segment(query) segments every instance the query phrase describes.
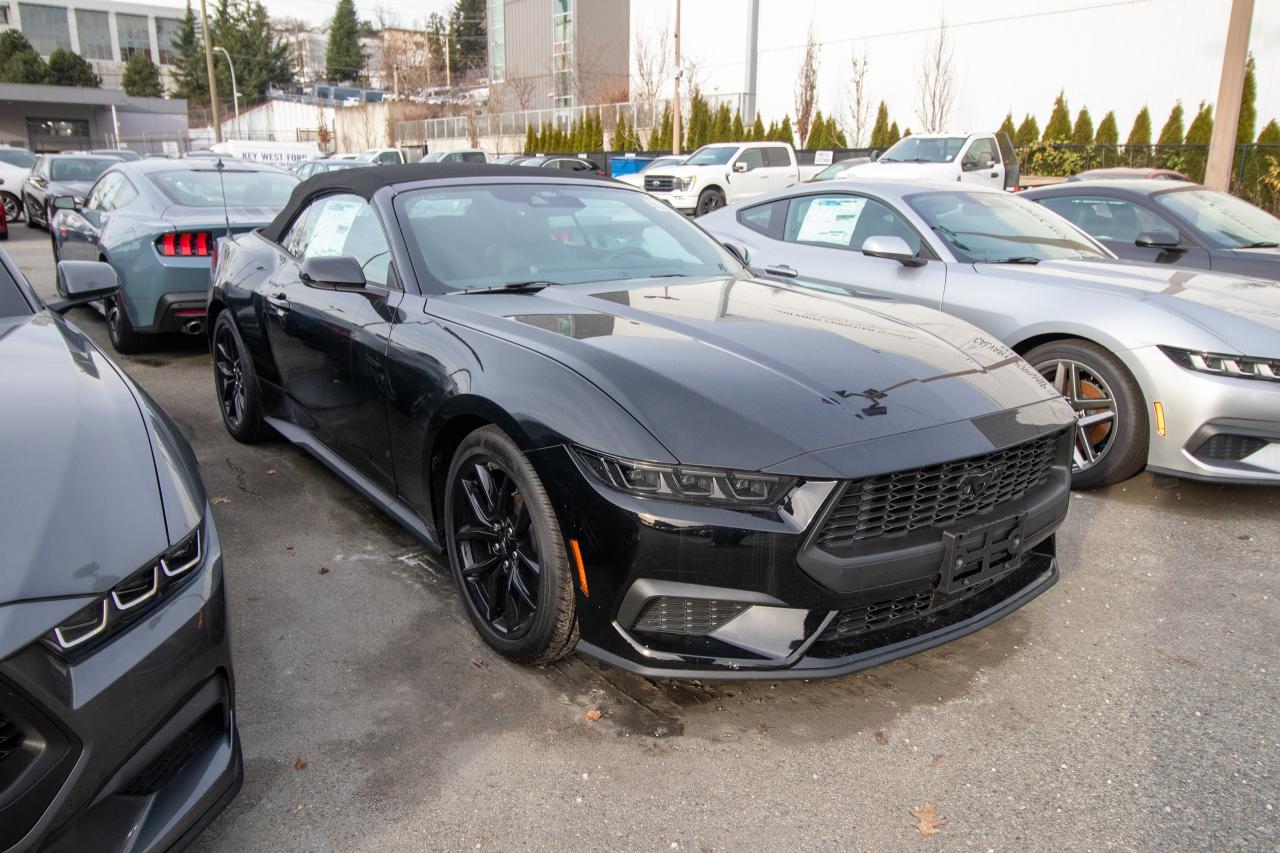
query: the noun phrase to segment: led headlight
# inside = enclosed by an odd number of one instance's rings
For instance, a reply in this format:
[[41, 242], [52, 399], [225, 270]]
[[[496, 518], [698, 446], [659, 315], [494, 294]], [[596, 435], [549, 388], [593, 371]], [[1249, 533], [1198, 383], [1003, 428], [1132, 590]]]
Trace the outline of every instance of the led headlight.
[[1238, 378], [1280, 381], [1280, 359], [1220, 354], [1162, 346], [1158, 347], [1171, 359], [1185, 368], [1198, 372]]
[[779, 505], [798, 482], [795, 478], [759, 473], [706, 468], [694, 466], [675, 466], [613, 457], [580, 448], [573, 448], [573, 452], [592, 477], [605, 486], [636, 496], [720, 506], [738, 509], [773, 509]]
[[678, 177], [673, 179], [673, 189], [680, 191], [688, 191], [693, 189], [697, 179], [695, 175], [690, 177], [680, 178]]

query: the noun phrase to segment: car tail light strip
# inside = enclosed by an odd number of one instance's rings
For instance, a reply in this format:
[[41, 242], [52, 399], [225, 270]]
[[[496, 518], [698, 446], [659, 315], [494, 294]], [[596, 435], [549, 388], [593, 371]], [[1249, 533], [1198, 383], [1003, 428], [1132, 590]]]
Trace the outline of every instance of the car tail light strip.
[[156, 241], [157, 249], [162, 256], [169, 257], [207, 257], [211, 255], [213, 249], [214, 239], [211, 232], [202, 231], [192, 232], [170, 232], [160, 236]]

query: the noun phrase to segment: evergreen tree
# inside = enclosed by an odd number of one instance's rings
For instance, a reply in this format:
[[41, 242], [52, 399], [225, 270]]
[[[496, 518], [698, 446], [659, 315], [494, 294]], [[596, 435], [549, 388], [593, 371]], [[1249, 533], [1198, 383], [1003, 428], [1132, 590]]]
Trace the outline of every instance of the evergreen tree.
[[0, 82], [35, 84], [49, 83], [53, 82], [53, 75], [48, 66], [19, 29], [8, 29], [0, 32]]
[[999, 128], [999, 132], [1005, 133], [1012, 142], [1017, 133], [1011, 111], [1009, 111]]
[[228, 50], [237, 55], [236, 64], [237, 83], [242, 97], [251, 103], [263, 100], [268, 89], [273, 87], [282, 88], [292, 84], [294, 76], [288, 45], [275, 37], [267, 10], [260, 0], [243, 3], [237, 18], [236, 48]]
[[1255, 58], [1250, 54], [1246, 66], [1246, 73], [1243, 84], [1239, 117], [1236, 136], [1236, 144], [1252, 143], [1257, 119], [1256, 102], [1257, 89], [1255, 74]]
[[669, 151], [673, 149], [673, 118], [669, 103], [664, 109], [660, 123], [651, 133], [647, 148], [651, 151]]
[[807, 149], [823, 149], [831, 147], [827, 139], [827, 129], [826, 120], [819, 108], [813, 117], [808, 137], [803, 142], [803, 147]]
[[47, 63], [55, 85], [99, 88], [102, 80], [94, 71], [89, 62], [73, 52], [63, 49], [56, 49], [50, 55]]
[[1114, 146], [1118, 144], [1118, 129], [1114, 111], [1109, 111], [1098, 125], [1094, 140], [1095, 144], [1102, 146]]
[[353, 0], [338, 0], [328, 33], [325, 74], [327, 79], [334, 82], [349, 82], [354, 81], [363, 74], [365, 61], [358, 39], [359, 26], [354, 6]]
[[747, 135], [740, 111], [735, 110], [731, 127], [731, 141], [747, 141]]
[[783, 118], [779, 128], [779, 140], [793, 145], [795, 144], [795, 139], [789, 115]]
[[891, 123], [887, 140], [890, 146], [897, 143], [902, 138], [903, 138], [896, 121]]
[[843, 149], [847, 149], [849, 146], [847, 138], [844, 132], [837, 123], [833, 114], [827, 118], [828, 128], [828, 136], [831, 141], [831, 145], [835, 148]]
[[426, 36], [430, 77], [437, 86], [442, 86], [446, 78], [445, 67], [445, 35], [447, 28], [445, 19], [437, 12], [433, 12], [427, 17]]
[[163, 89], [158, 68], [145, 53], [136, 53], [126, 62], [122, 81], [123, 89], [127, 95], [135, 97], [163, 97]]
[[888, 148], [887, 140], [889, 131], [889, 115], [885, 102], [881, 101], [878, 106], [876, 118], [870, 136], [869, 146], [874, 149]]
[[529, 123], [527, 126], [523, 151], [525, 155], [532, 155], [536, 153], [537, 145], [537, 136], [533, 124]]
[[1021, 147], [1031, 145], [1038, 141], [1040, 137], [1038, 122], [1032, 114], [1025, 114], [1024, 118], [1018, 128], [1014, 138], [1014, 144]]
[[1151, 144], [1151, 122], [1148, 108], [1144, 105], [1135, 118], [1134, 123], [1126, 140], [1126, 147], [1135, 146], [1146, 147]]
[[450, 15], [450, 51], [455, 63], [453, 67], [454, 73], [486, 68], [488, 62], [486, 24], [486, 0], [457, 0]]
[[727, 103], [723, 103], [716, 109], [712, 130], [712, 136], [708, 141], [715, 142], [723, 142], [732, 141], [732, 114]]
[[1259, 134], [1256, 141], [1258, 145], [1280, 145], [1280, 125], [1273, 119], [1267, 123]]
[[1091, 116], [1087, 108], [1086, 106], [1079, 111], [1072, 131], [1071, 140], [1074, 144], [1085, 145], [1092, 144], [1094, 139], [1095, 131]]
[[1213, 111], [1211, 106], [1202, 101], [1196, 114], [1187, 129], [1184, 142], [1189, 145], [1194, 144], [1208, 146], [1212, 137], [1213, 121]]
[[687, 126], [683, 128], [685, 132], [685, 147], [690, 153], [708, 143], [712, 130], [713, 118], [707, 101], [700, 91], [695, 89], [692, 93]]
[[1183, 110], [1180, 100], [1174, 105], [1169, 117], [1161, 130], [1157, 141], [1157, 145], [1171, 145], [1182, 144], [1184, 137]]
[[1071, 120], [1064, 91], [1060, 91], [1056, 99], [1048, 122], [1045, 127], [1041, 140], [1045, 142], [1070, 142], [1072, 134]]
[[188, 1], [185, 12], [178, 29], [174, 46], [178, 59], [174, 73], [175, 85], [174, 93], [177, 97], [200, 103], [208, 103], [208, 85], [203, 44], [196, 34], [196, 20], [192, 7]]
[[766, 131], [761, 117], [758, 112], [752, 126], [750, 138], [751, 141], [764, 141], [766, 138]]

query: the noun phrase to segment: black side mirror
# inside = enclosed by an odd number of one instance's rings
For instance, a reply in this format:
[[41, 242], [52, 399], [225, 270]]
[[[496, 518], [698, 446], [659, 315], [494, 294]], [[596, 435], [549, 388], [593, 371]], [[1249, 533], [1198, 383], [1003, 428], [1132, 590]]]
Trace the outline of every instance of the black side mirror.
[[745, 266], [749, 266], [750, 262], [750, 255], [748, 249], [740, 243], [734, 241], [726, 240], [721, 242], [726, 250]]
[[107, 263], [92, 261], [61, 261], [57, 264], [56, 277], [56, 291], [62, 299], [48, 304], [49, 309], [61, 313], [73, 308], [115, 294], [119, 289], [119, 281], [114, 269]]
[[331, 256], [329, 257], [317, 257], [304, 260], [301, 270], [301, 281], [307, 285], [337, 290], [358, 291], [365, 289], [367, 282], [363, 269], [355, 259], [349, 256]]
[[80, 206], [73, 196], [65, 195], [57, 196], [52, 200], [52, 208], [59, 210], [72, 210], [76, 211], [80, 210]]
[[1141, 232], [1135, 239], [1134, 244], [1139, 247], [1152, 248], [1166, 250], [1176, 250], [1182, 248], [1179, 237], [1171, 232], [1161, 230]]

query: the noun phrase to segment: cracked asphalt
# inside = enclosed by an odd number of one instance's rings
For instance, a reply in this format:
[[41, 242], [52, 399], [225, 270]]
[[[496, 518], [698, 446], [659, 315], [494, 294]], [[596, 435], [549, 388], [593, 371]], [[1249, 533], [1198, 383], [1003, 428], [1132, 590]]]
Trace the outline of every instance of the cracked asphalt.
[[[490, 653], [469, 626], [438, 558], [304, 453], [280, 441], [247, 448], [228, 439], [217, 416], [208, 355], [200, 341], [173, 339], [143, 357], [116, 358], [183, 426], [199, 458], [224, 545], [246, 776], [241, 794], [195, 843], [198, 851], [637, 850], [1275, 850], [1280, 848], [1280, 610], [1280, 490], [1211, 486], [1143, 475], [1109, 490], [1077, 495], [1059, 541], [1062, 582], [1013, 616], [957, 643], [860, 674], [820, 682], [684, 683], [645, 680], [575, 655], [552, 667], [520, 669]], [[43, 295], [52, 295], [52, 263], [47, 236], [18, 224], [5, 247]], [[947, 822], [932, 838], [919, 836], [909, 810], [930, 802]], [[79, 309], [71, 318], [111, 353], [101, 318]]]

